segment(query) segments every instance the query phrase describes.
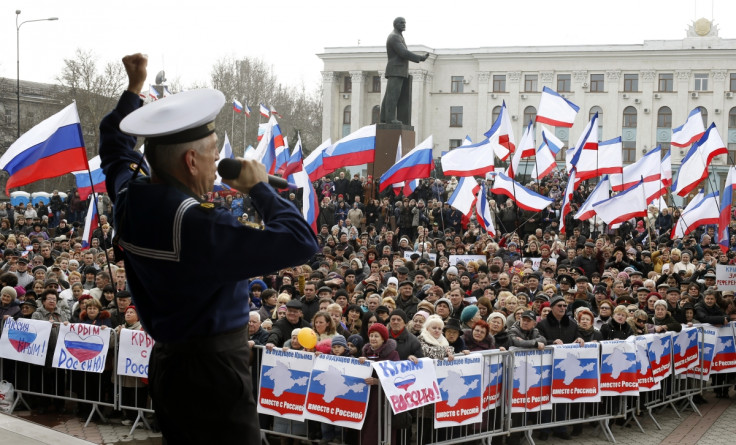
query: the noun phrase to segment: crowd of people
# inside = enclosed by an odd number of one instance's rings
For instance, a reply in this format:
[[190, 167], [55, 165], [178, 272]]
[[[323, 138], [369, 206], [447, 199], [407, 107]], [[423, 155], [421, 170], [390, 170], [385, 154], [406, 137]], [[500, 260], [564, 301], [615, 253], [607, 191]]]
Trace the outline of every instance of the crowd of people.
[[[318, 240], [322, 249], [309, 263], [251, 279], [249, 336], [251, 346], [303, 349], [298, 340], [299, 329], [312, 328], [318, 336], [316, 351], [372, 360], [452, 359], [456, 355], [511, 347], [542, 348], [548, 345], [618, 339], [645, 333], [671, 331], [699, 322], [720, 326], [736, 319], [734, 292], [723, 292], [715, 286], [715, 265], [734, 263], [734, 248], [721, 252], [713, 225], [699, 227], [683, 238], [671, 240], [670, 233], [681, 209], [651, 209], [648, 218], [630, 220], [614, 231], [596, 219], [583, 222], [567, 217], [565, 234], [559, 232], [560, 199], [567, 178], [559, 171], [529, 188], [555, 199], [555, 203], [539, 214], [519, 209], [507, 196], [488, 196], [498, 234], [491, 236], [447, 203], [458, 182], [455, 178], [422, 180], [410, 197], [396, 196], [390, 189], [380, 194], [372, 177], [347, 179], [343, 173], [315, 182], [320, 204]], [[4, 248], [0, 272], [0, 314], [7, 317], [86, 323], [114, 328], [140, 326], [128, 291], [123, 263], [113, 260], [111, 223], [102, 214], [102, 226], [94, 232], [90, 250], [82, 250], [81, 227], [72, 228], [64, 208], [57, 215], [50, 209], [8, 205], [0, 207], [0, 242]], [[249, 222], [258, 217], [247, 195], [211, 193], [206, 199]], [[362, 433], [363, 443], [376, 443], [375, 390]], [[581, 425], [539, 433], [542, 440], [552, 433], [566, 440], [581, 433]], [[571, 216], [593, 187], [583, 183], [573, 196]], [[337, 440], [340, 433], [331, 425], [323, 425], [319, 437], [325, 443]], [[282, 419], [261, 419], [262, 427], [285, 428]], [[288, 190], [283, 196], [300, 207], [300, 194]], [[472, 260], [451, 261], [452, 255], [475, 255]], [[374, 376], [366, 381], [373, 387], [379, 382]], [[718, 397], [729, 397], [728, 390], [719, 390]]]

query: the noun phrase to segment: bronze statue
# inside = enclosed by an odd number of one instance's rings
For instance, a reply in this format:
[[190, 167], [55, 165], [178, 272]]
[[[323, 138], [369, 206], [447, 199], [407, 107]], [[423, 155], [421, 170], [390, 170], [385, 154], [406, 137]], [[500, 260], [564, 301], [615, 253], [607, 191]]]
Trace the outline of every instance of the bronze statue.
[[411, 80], [408, 74], [408, 61], [418, 63], [424, 61], [429, 57], [428, 53], [422, 56], [408, 50], [402, 34], [406, 27], [406, 20], [402, 17], [397, 17], [392, 24], [394, 28], [387, 38], [386, 46], [388, 59], [385, 76], [388, 80], [386, 90], [381, 107], [380, 122], [392, 124], [405, 124], [410, 125], [411, 119]]

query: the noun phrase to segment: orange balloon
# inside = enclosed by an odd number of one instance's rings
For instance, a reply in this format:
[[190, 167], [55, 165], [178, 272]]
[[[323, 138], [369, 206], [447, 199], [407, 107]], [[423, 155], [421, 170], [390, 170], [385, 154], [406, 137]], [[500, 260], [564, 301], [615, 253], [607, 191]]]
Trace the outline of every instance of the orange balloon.
[[317, 336], [314, 330], [310, 328], [302, 328], [298, 334], [297, 338], [300, 345], [307, 349], [311, 349], [315, 347], [317, 343]]

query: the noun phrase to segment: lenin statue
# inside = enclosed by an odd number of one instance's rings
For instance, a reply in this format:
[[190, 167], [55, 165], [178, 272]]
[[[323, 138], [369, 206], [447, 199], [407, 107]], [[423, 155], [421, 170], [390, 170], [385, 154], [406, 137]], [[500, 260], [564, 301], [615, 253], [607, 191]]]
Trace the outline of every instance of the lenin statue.
[[402, 17], [397, 17], [393, 23], [394, 30], [389, 34], [386, 44], [388, 60], [385, 75], [388, 81], [380, 112], [380, 122], [388, 124], [410, 124], [411, 86], [411, 80], [408, 74], [408, 61], [418, 63], [424, 61], [428, 58], [430, 54], [420, 55], [408, 50], [402, 34], [406, 27], [406, 20]]

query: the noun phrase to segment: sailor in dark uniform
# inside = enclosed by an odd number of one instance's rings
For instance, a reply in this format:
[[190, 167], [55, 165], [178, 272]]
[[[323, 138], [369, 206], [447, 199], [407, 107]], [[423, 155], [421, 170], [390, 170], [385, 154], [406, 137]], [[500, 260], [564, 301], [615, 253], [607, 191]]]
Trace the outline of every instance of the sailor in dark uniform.
[[[218, 151], [213, 122], [226, 100], [220, 91], [204, 89], [179, 93], [143, 107], [139, 95], [146, 79], [147, 56], [136, 54], [122, 58], [130, 82], [115, 109], [102, 120], [100, 152], [108, 190], [113, 200], [118, 242], [123, 252], [130, 289], [144, 328], [156, 341], [150, 360], [149, 379], [153, 404], [162, 432], [168, 443], [259, 443], [261, 439], [249, 368], [248, 332], [247, 327], [249, 317], [248, 278], [305, 263], [319, 248], [310, 227], [294, 206], [278, 196], [268, 184], [264, 166], [256, 161], [241, 160], [241, 175], [236, 179], [227, 181], [230, 186], [250, 196], [263, 219], [264, 229], [260, 230], [240, 224], [236, 216], [201, 201], [201, 197], [213, 189]], [[151, 168], [150, 176], [140, 153], [134, 151], [137, 136], [145, 137], [146, 158]]]

